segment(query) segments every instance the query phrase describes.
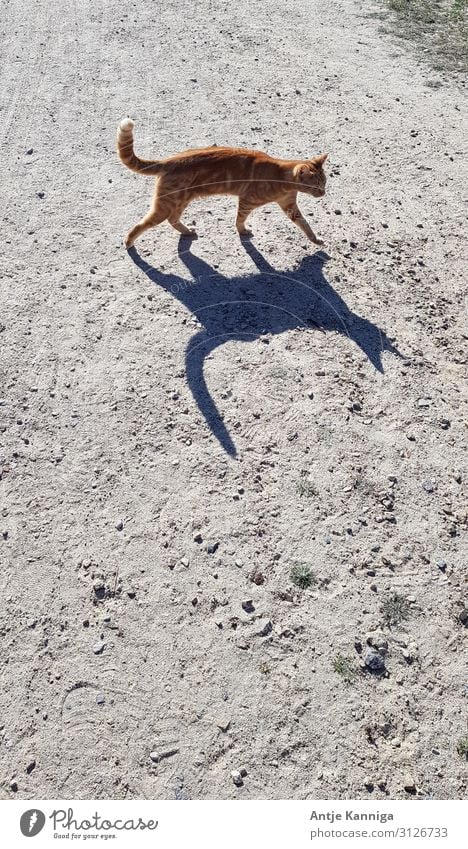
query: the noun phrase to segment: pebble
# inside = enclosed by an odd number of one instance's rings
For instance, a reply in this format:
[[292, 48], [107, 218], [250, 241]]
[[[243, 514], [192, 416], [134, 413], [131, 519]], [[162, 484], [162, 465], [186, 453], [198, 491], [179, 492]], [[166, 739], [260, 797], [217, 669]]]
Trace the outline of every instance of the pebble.
[[232, 770], [231, 773], [231, 777], [234, 784], [238, 787], [244, 786], [243, 785], [243, 780], [241, 772], [238, 770]]
[[467, 608], [463, 608], [459, 614], [458, 618], [460, 622], [464, 627], [468, 627], [468, 610]]
[[231, 722], [231, 718], [227, 715], [219, 716], [216, 720], [216, 725], [221, 731], [226, 732], [227, 732], [230, 726]]
[[379, 674], [383, 673], [385, 670], [385, 662], [382, 656], [379, 652], [374, 649], [369, 649], [364, 656], [364, 661], [365, 665], [372, 673]]
[[45, 196], [45, 192], [41, 191], [40, 191], [36, 193], [38, 198], [43, 199]]
[[34, 151], [32, 147], [30, 148], [26, 151], [27, 156], [28, 155], [32, 155]]
[[35, 769], [36, 765], [36, 761], [34, 760], [33, 760], [27, 765], [26, 770], [27, 774], [29, 774]]
[[158, 763], [162, 761], [179, 753], [179, 748], [172, 748], [165, 750], [158, 752], [159, 751], [154, 751], [150, 753], [150, 758], [153, 763]]
[[366, 635], [366, 642], [372, 647], [376, 649], [379, 653], [384, 654], [388, 651], [388, 643], [383, 632], [379, 630], [375, 631], [371, 632]]
[[432, 482], [433, 481], [427, 480], [422, 482], [422, 488], [428, 493], [432, 493], [434, 490], [434, 486]]
[[98, 655], [102, 653], [104, 648], [104, 641], [100, 642], [93, 645], [93, 650], [94, 654]]
[[404, 789], [407, 793], [415, 795], [416, 791], [416, 784], [413, 777], [409, 775], [406, 775], [404, 779]]
[[418, 400], [418, 407], [421, 408], [427, 408], [429, 407], [431, 403], [431, 399], [427, 398], [422, 398]]
[[215, 543], [211, 543], [207, 545], [207, 549], [206, 549], [208, 554], [214, 554], [218, 548], [220, 543], [216, 542]]
[[263, 585], [265, 581], [263, 574], [259, 571], [254, 570], [251, 575], [250, 579], [254, 584], [259, 585]]
[[246, 600], [241, 603], [242, 605], [243, 610], [247, 613], [252, 613], [256, 610], [255, 609], [254, 605], [251, 599], [247, 599], [249, 600]]
[[93, 586], [93, 589], [97, 599], [101, 600], [104, 599], [106, 591], [105, 584], [101, 581], [96, 581]]
[[254, 631], [255, 636], [262, 636], [260, 637], [267, 636], [271, 632], [272, 628], [272, 622], [268, 619], [261, 619], [257, 622], [255, 633]]
[[115, 524], [115, 528], [119, 531], [122, 531], [124, 526], [123, 522], [124, 521], [120, 520]]
[[10, 788], [12, 792], [16, 793], [18, 790], [18, 785], [16, 781], [11, 781], [10, 784]]
[[103, 693], [97, 693], [96, 698], [96, 703], [99, 705], [101, 705], [105, 703], [105, 698]]

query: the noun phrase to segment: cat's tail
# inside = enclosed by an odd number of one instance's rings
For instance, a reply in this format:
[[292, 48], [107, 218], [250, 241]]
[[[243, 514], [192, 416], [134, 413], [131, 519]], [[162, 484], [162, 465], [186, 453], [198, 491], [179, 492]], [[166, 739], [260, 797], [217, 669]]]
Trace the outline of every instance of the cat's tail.
[[163, 161], [142, 159], [137, 156], [134, 151], [134, 144], [133, 131], [134, 123], [131, 119], [125, 118], [119, 125], [117, 135], [117, 151], [122, 162], [132, 171], [149, 176], [160, 174], [163, 169], [164, 165]]

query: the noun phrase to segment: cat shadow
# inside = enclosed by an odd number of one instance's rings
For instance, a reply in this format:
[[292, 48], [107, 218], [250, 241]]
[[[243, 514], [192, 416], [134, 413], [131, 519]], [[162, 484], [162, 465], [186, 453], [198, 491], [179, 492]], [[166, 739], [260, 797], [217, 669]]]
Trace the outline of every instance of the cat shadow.
[[322, 251], [304, 257], [296, 269], [289, 271], [276, 271], [249, 240], [242, 240], [243, 246], [257, 268], [256, 274], [226, 277], [190, 251], [190, 238], [182, 237], [179, 241], [178, 255], [190, 274], [189, 278], [163, 272], [148, 264], [133, 247], [128, 252], [135, 264], [157, 285], [175, 297], [195, 316], [202, 327], [189, 341], [185, 354], [185, 366], [186, 378], [195, 401], [215, 437], [230, 456], [236, 457], [236, 447], [208, 390], [204, 375], [204, 362], [207, 356], [226, 341], [233, 340], [252, 341], [266, 334], [277, 334], [302, 327], [345, 335], [359, 347], [378, 371], [383, 373], [382, 354], [387, 351], [401, 357], [398, 350], [379, 327], [367, 319], [354, 313], [326, 279], [323, 268], [330, 257]]

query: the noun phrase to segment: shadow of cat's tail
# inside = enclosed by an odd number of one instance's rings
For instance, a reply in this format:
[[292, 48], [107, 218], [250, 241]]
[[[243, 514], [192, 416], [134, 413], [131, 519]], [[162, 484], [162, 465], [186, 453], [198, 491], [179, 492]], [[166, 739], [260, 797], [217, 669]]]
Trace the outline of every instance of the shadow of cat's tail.
[[227, 453], [233, 457], [237, 456], [236, 448], [216, 406], [208, 390], [204, 375], [204, 361], [207, 356], [226, 339], [225, 334], [221, 337], [209, 337], [205, 331], [200, 331], [189, 342], [186, 350], [185, 361], [186, 378], [194, 399], [199, 409], [213, 434]]

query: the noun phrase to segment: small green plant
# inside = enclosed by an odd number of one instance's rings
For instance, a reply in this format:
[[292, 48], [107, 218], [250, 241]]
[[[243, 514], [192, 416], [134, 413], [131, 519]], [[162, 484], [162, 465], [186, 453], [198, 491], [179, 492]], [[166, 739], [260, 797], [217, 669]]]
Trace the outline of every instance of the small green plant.
[[306, 471], [303, 471], [299, 480], [296, 485], [297, 491], [301, 497], [305, 497], [310, 498], [316, 496], [318, 492], [313, 482], [308, 479]]
[[457, 744], [457, 751], [460, 757], [464, 758], [468, 760], [468, 734], [466, 736], [460, 739]]
[[301, 562], [296, 562], [293, 566], [290, 573], [291, 580], [294, 584], [302, 589], [306, 589], [316, 582], [316, 579], [309, 565]]
[[333, 661], [333, 670], [339, 675], [349, 684], [354, 682], [358, 674], [358, 670], [352, 658], [341, 654], [337, 654]]
[[387, 9], [389, 28], [396, 34], [413, 42], [436, 70], [447, 72], [465, 73], [468, 67], [468, 0], [379, 0], [382, 13], [379, 17], [385, 19]]
[[397, 593], [394, 593], [385, 599], [382, 605], [382, 611], [386, 625], [394, 625], [398, 624], [409, 617], [410, 609], [409, 603], [405, 597]]

